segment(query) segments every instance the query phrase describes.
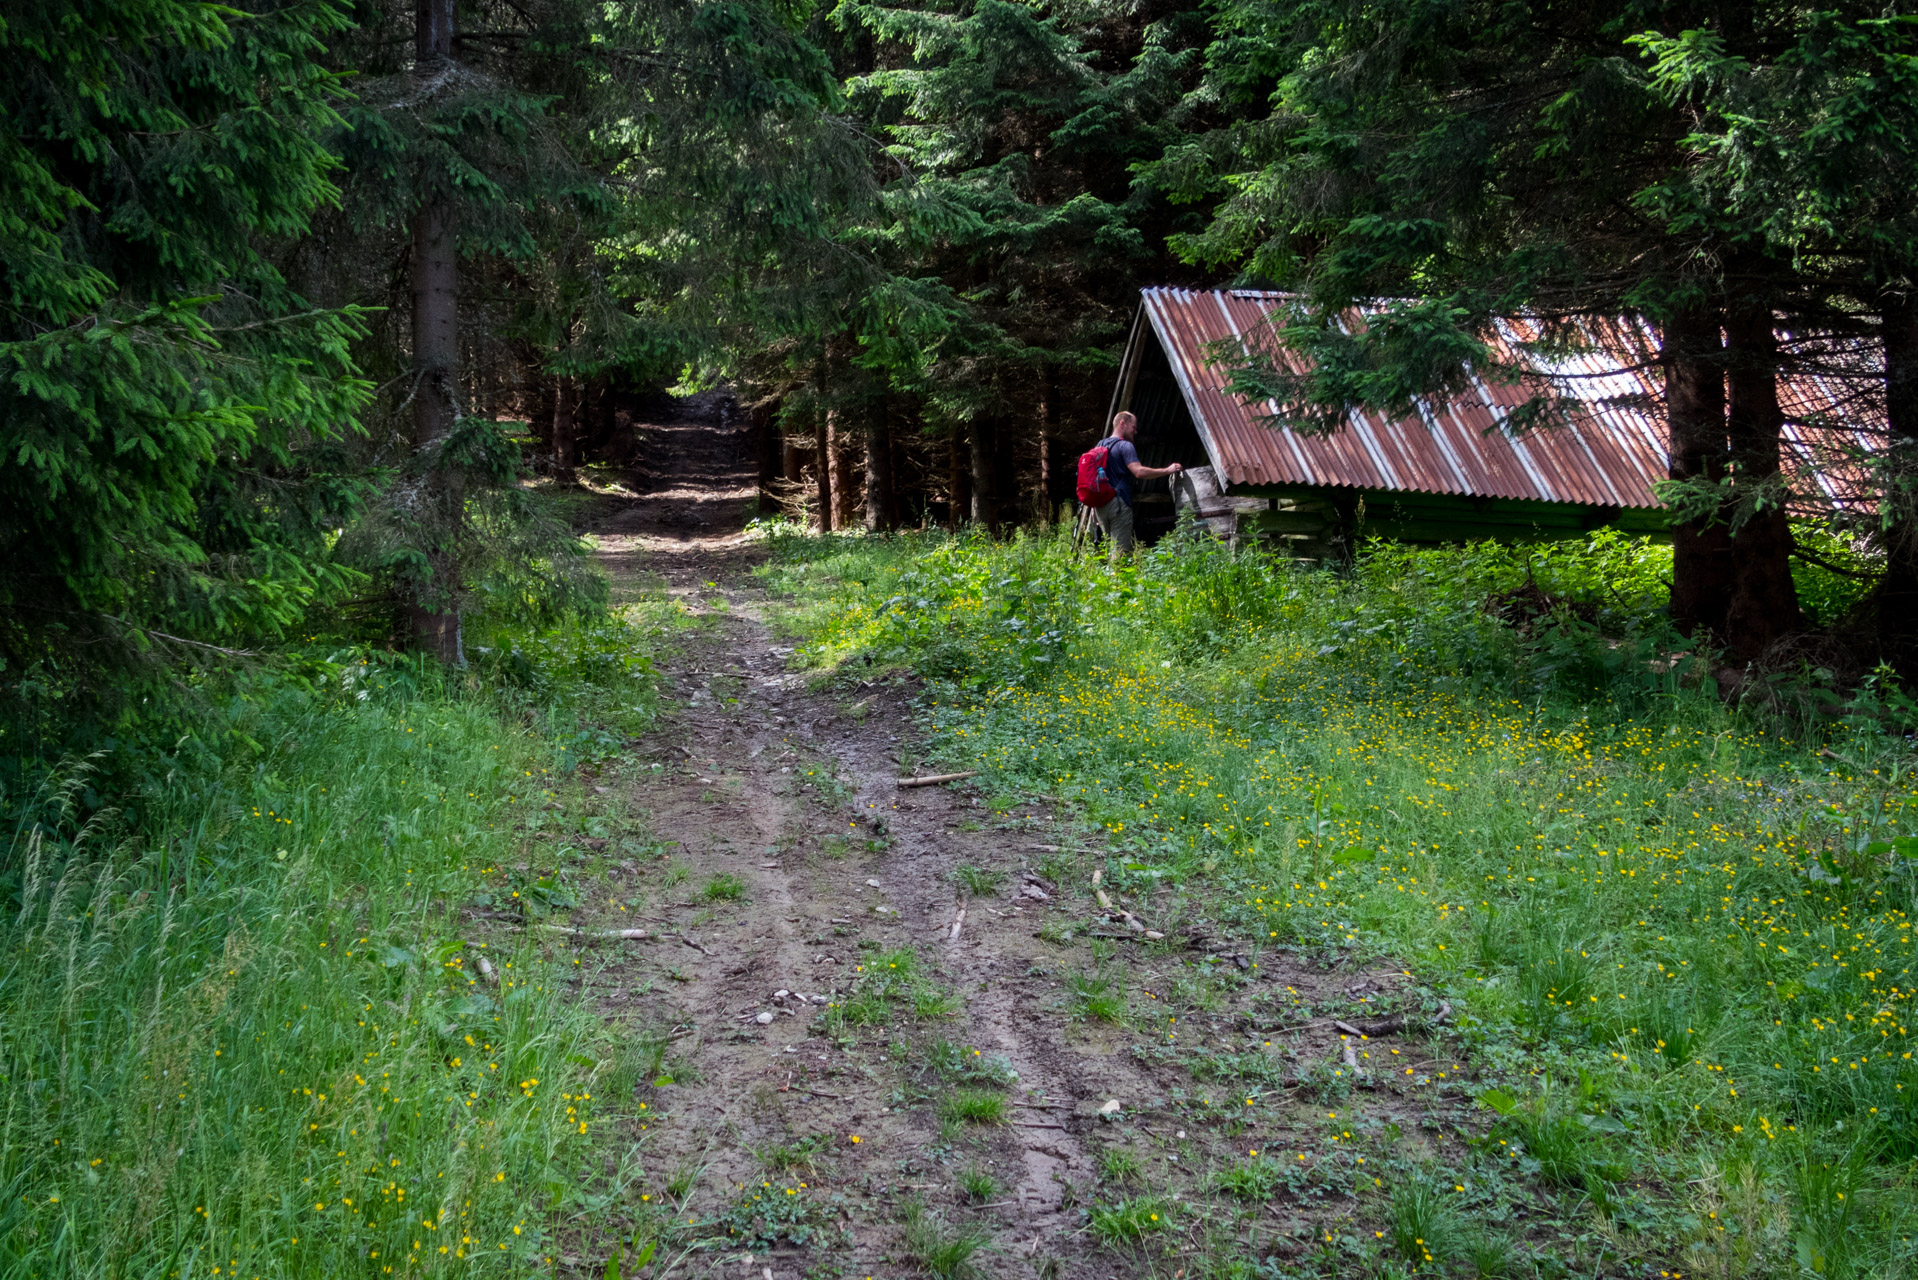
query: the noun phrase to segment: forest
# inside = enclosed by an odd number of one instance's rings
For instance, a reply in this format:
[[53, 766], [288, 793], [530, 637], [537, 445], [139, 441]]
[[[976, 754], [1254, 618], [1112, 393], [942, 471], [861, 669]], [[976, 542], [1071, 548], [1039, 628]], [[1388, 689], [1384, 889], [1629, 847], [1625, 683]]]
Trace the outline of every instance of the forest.
[[[1918, 1271], [1918, 1070], [1910, 1050], [1918, 847], [1918, 7], [1699, 0], [594, 0], [3, 0], [0, 185], [0, 1274], [26, 1276], [757, 1275], [766, 1280], [1302, 1280], [1306, 1277], [1902, 1277]], [[1362, 422], [1436, 424], [1497, 401], [1483, 438], [1534, 464], [1574, 440], [1613, 494], [1526, 526], [1505, 490], [1459, 491], [1442, 527], [1393, 507], [1422, 491], [1243, 481], [1231, 452], [1257, 434], [1398, 472]], [[1222, 488], [1108, 558], [1079, 474], [1163, 340], [1162, 396]], [[1151, 292], [1259, 301], [1260, 325], [1179, 347]], [[1590, 445], [1587, 383], [1652, 464], [1636, 508]], [[1342, 541], [1285, 539], [1330, 492]], [[1232, 440], [1203, 415], [1205, 379], [1244, 416]]]

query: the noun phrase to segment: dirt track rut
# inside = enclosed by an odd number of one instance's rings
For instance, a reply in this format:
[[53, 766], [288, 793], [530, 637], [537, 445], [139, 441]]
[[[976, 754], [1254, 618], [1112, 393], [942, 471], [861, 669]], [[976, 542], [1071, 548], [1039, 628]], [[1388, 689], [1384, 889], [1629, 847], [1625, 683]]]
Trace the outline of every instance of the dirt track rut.
[[[599, 780], [650, 851], [614, 862], [571, 920], [582, 929], [645, 927], [657, 938], [587, 948], [581, 989], [631, 1041], [660, 1045], [658, 1066], [637, 1087], [635, 1210], [671, 1208], [675, 1225], [709, 1244], [678, 1259], [673, 1274], [797, 1280], [913, 1274], [901, 1224], [911, 1202], [992, 1237], [975, 1261], [988, 1274], [1053, 1279], [1147, 1274], [1154, 1263], [1098, 1246], [1085, 1229], [1083, 1207], [1100, 1194], [1099, 1152], [1117, 1146], [1137, 1158], [1134, 1192], [1149, 1183], [1175, 1198], [1181, 1177], [1245, 1141], [1239, 1120], [1205, 1131], [1166, 1100], [1190, 1078], [1131, 1050], [1142, 1040], [1167, 1040], [1167, 990], [1193, 962], [1172, 954], [1143, 962], [1128, 943], [1095, 958], [1143, 1011], [1127, 1027], [1071, 1017], [1067, 976], [1088, 971], [1085, 942], [1059, 946], [1059, 932], [1093, 915], [1089, 884], [1076, 883], [1097, 861], [1057, 852], [1086, 838], [1035, 804], [994, 808], [968, 786], [899, 789], [898, 779], [918, 767], [906, 686], [894, 682], [811, 689], [767, 619], [768, 600], [749, 573], [763, 553], [741, 533], [752, 490], [741, 437], [715, 423], [676, 423], [648, 428], [657, 481], [647, 497], [606, 506], [597, 524], [602, 559], [620, 591], [667, 590], [696, 620], [662, 655], [662, 716], [632, 757]], [[955, 998], [947, 1016], [892, 1018], [828, 1034], [829, 1012], [857, 990], [863, 966], [907, 947], [916, 952], [929, 989]], [[1298, 1005], [1334, 978], [1267, 966], [1262, 982], [1176, 1028], [1221, 1050], [1298, 1057], [1302, 1045], [1247, 1031], [1246, 1001]], [[983, 1062], [997, 1054], [1017, 1073], [1004, 1123], [942, 1125], [937, 1103], [953, 1089], [926, 1068], [926, 1055], [941, 1038]], [[772, 1247], [715, 1242], [751, 1217], [752, 1195], [779, 1198], [802, 1223]], [[1278, 1202], [1253, 1214], [1252, 1239], [1316, 1238], [1321, 1224]], [[988, 1171], [999, 1188], [985, 1204], [968, 1203], [955, 1182], [963, 1168]], [[598, 1275], [612, 1241], [580, 1239], [570, 1269]], [[962, 866], [999, 874], [998, 892], [970, 895], [956, 882]], [[1050, 869], [1048, 902], [1018, 895], [1025, 876]], [[1114, 1098], [1132, 1113], [1126, 1125], [1108, 1123], [1098, 1112]], [[1307, 1057], [1339, 1053], [1331, 1039], [1303, 1046]], [[1105, 1200], [1129, 1191], [1106, 1170]]]

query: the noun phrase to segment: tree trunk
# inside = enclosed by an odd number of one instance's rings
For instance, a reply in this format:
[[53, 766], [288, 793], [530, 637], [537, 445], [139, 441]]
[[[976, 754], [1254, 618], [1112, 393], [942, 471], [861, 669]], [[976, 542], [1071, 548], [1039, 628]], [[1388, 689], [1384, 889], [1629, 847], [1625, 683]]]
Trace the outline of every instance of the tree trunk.
[[870, 531], [891, 531], [897, 523], [894, 501], [892, 444], [889, 420], [889, 398], [882, 390], [867, 407], [865, 433], [865, 527]]
[[995, 538], [999, 534], [999, 524], [994, 481], [994, 434], [991, 421], [983, 417], [974, 417], [968, 424], [967, 432], [970, 451], [971, 485], [971, 518], [974, 524], [986, 528]]
[[833, 526], [835, 531], [851, 529], [858, 520], [859, 500], [853, 481], [855, 441], [846, 421], [847, 414], [837, 409], [828, 411], [828, 433], [834, 505]]
[[585, 458], [591, 461], [605, 461], [609, 458], [615, 435], [615, 418], [616, 404], [609, 378], [602, 374], [591, 379], [586, 385], [583, 397], [581, 433], [586, 441]]
[[[1696, 306], [1674, 315], [1665, 327], [1663, 352], [1669, 444], [1668, 473], [1673, 480], [1718, 479], [1725, 474], [1727, 447], [1721, 317], [1716, 307]], [[1712, 643], [1722, 637], [1734, 578], [1729, 528], [1720, 520], [1708, 519], [1673, 525], [1674, 553], [1670, 614], [1673, 623], [1682, 633]]]
[[948, 530], [956, 533], [969, 517], [971, 500], [970, 464], [964, 436], [955, 430], [949, 437]]
[[1790, 566], [1792, 535], [1782, 501], [1780, 440], [1783, 422], [1777, 387], [1779, 361], [1773, 313], [1769, 303], [1749, 302], [1727, 310], [1727, 350], [1728, 430], [1731, 462], [1744, 507], [1764, 494], [1763, 509], [1740, 511], [1741, 520], [1731, 539], [1735, 577], [1725, 621], [1725, 640], [1732, 657], [1741, 662], [1758, 661], [1779, 639], [1801, 628], [1802, 619]]
[[756, 462], [760, 513], [764, 515], [773, 511], [775, 500], [774, 488], [782, 476], [782, 439], [778, 424], [781, 400], [775, 399], [748, 409], [749, 423]]
[[803, 464], [802, 449], [795, 437], [782, 435], [780, 439], [781, 447], [783, 477], [788, 483], [796, 485], [803, 480]]
[[1885, 534], [1886, 566], [1876, 592], [1879, 654], [1896, 669], [1908, 692], [1918, 688], [1918, 298], [1911, 291], [1882, 294], [1882, 323], [1888, 435], [1889, 439], [1880, 491], [1892, 518]]
[[[448, 663], [464, 663], [458, 602], [458, 545], [463, 501], [459, 476], [436, 457], [458, 421], [457, 227], [453, 202], [443, 190], [429, 182], [428, 193], [413, 218], [410, 259], [412, 310], [414, 444], [417, 451], [428, 456], [424, 488], [429, 509], [424, 522], [431, 581], [421, 583], [407, 610], [416, 645]], [[416, 12], [416, 75], [423, 77], [441, 70], [452, 57], [453, 0], [419, 0]]]
[[562, 376], [557, 379], [551, 429], [551, 451], [555, 479], [561, 484], [572, 485], [577, 483], [575, 456], [577, 428], [576, 421], [577, 390], [575, 378]]
[[1052, 368], [1048, 365], [1042, 369], [1038, 401], [1038, 421], [1039, 517], [1042, 525], [1051, 526], [1056, 503], [1052, 492], [1054, 480], [1054, 431], [1056, 411], [1055, 379]]
[[[815, 445], [814, 454], [818, 531], [823, 534], [831, 531], [834, 499], [832, 471], [830, 464], [830, 436], [827, 411], [822, 401], [815, 409], [814, 422]], [[823, 394], [823, 381], [818, 388]]]
[[532, 373], [536, 388], [529, 425], [543, 440], [545, 456], [541, 468], [550, 474], [555, 464], [552, 454], [552, 425], [558, 402], [557, 379], [548, 376], [535, 365]]

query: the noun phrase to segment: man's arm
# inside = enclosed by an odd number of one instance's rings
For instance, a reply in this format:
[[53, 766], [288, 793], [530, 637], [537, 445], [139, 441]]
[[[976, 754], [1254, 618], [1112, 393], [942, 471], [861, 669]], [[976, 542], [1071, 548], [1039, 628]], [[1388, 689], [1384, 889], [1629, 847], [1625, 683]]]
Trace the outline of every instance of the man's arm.
[[1174, 463], [1162, 468], [1156, 468], [1148, 467], [1138, 461], [1134, 460], [1129, 465], [1129, 471], [1134, 478], [1142, 480], [1176, 474], [1183, 470], [1182, 464]]

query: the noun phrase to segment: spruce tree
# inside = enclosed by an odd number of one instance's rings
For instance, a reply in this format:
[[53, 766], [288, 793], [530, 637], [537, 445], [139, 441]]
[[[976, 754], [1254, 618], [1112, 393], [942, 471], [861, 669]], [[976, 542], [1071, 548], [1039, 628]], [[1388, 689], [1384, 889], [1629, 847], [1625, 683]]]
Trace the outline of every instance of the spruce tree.
[[80, 679], [75, 656], [147, 651], [156, 643], [182, 656], [283, 634], [309, 605], [350, 582], [328, 554], [324, 535], [352, 510], [355, 487], [336, 451], [368, 393], [348, 352], [360, 329], [351, 312], [320, 310], [288, 285], [270, 251], [307, 230], [317, 209], [337, 199], [336, 164], [319, 140], [339, 120], [340, 82], [324, 65], [325, 41], [345, 28], [348, 16], [330, 0], [217, 5], [190, 0], [53, 0], [11, 7], [0, 25], [0, 45], [15, 67], [0, 87], [8, 127], [0, 144], [0, 271], [5, 277], [0, 356], [0, 661], [12, 690], [35, 662], [43, 680]]

